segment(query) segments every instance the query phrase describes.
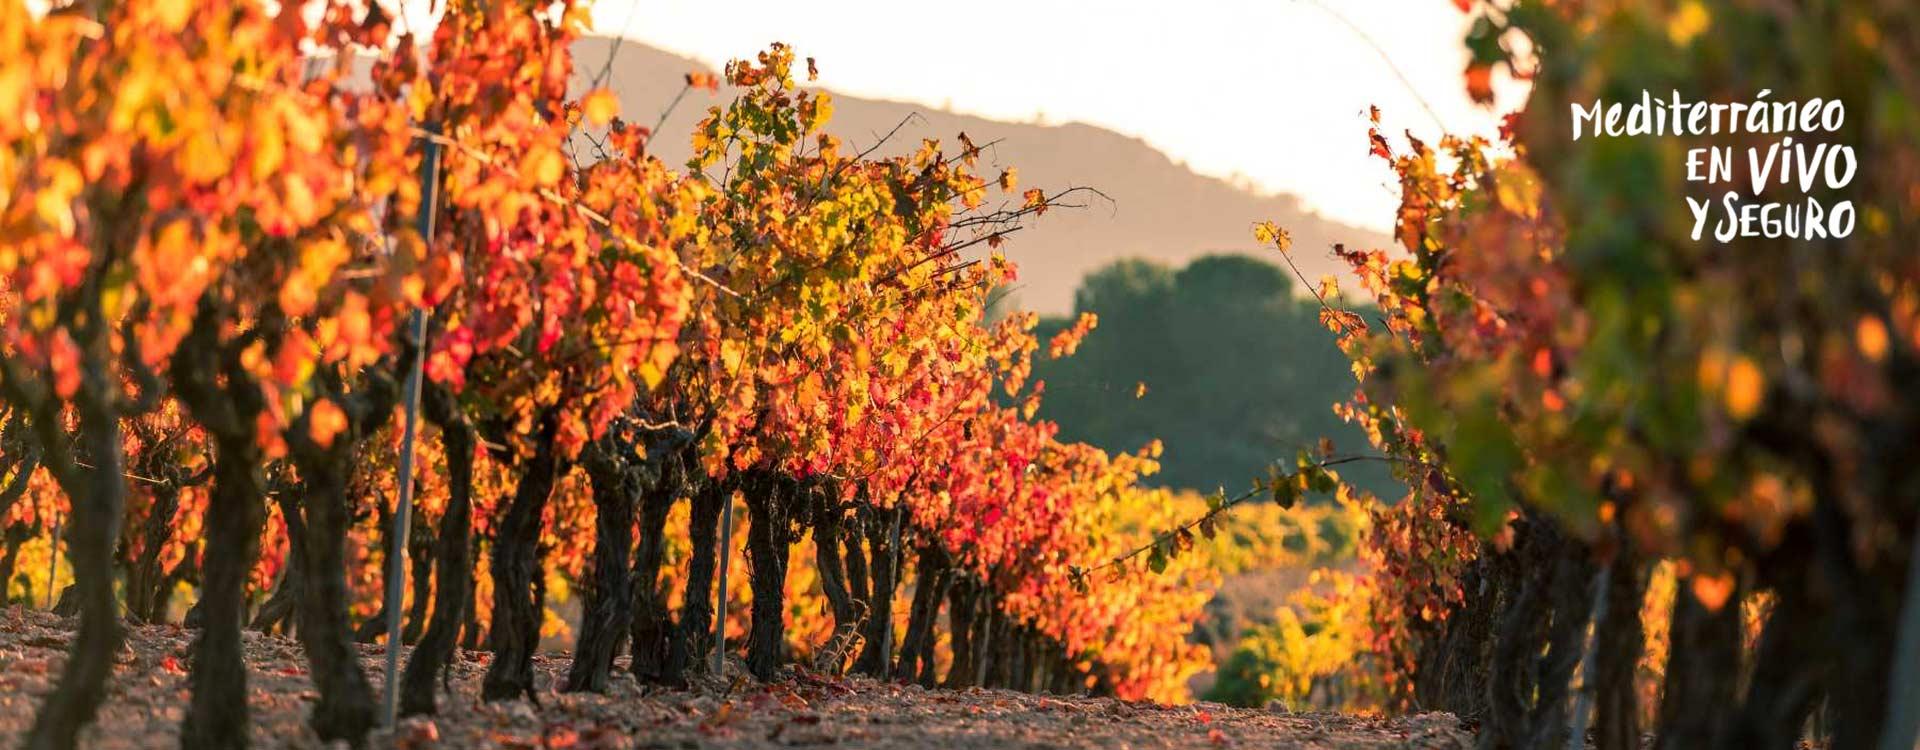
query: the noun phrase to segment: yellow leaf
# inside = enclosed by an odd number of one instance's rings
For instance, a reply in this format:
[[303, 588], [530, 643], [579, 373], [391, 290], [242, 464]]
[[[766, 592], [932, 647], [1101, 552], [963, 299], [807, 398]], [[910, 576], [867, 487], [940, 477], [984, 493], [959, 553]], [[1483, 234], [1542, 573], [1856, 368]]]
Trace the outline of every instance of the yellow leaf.
[[176, 155], [176, 166], [189, 181], [196, 183], [211, 183], [228, 174], [231, 168], [231, 156], [215, 129], [209, 127], [200, 129], [190, 134]]
[[891, 350], [881, 356], [881, 362], [884, 368], [884, 372], [890, 377], [898, 377], [906, 371], [909, 361], [905, 354], [897, 350]]
[[1676, 45], [1685, 46], [1707, 29], [1711, 22], [1711, 16], [1703, 4], [1697, 0], [1686, 0], [1668, 21], [1667, 32], [1670, 39]]
[[1291, 242], [1289, 233], [1270, 221], [1263, 221], [1255, 225], [1254, 234], [1255, 241], [1263, 245], [1274, 245], [1281, 253], [1286, 253], [1290, 248]]
[[434, 92], [430, 83], [425, 78], [412, 84], [408, 94], [408, 103], [412, 117], [416, 120], [425, 120], [435, 99]]
[[196, 3], [191, 0], [160, 0], [151, 6], [161, 30], [167, 33], [178, 33], [186, 27]]
[[560, 154], [550, 148], [535, 148], [528, 151], [521, 164], [522, 175], [541, 186], [550, 186], [558, 183], [564, 175], [565, 163]]
[[619, 114], [620, 106], [618, 99], [612, 92], [604, 89], [599, 89], [587, 95], [582, 102], [582, 111], [589, 122], [595, 126], [605, 126]]
[[285, 129], [288, 143], [294, 150], [301, 152], [317, 152], [325, 147], [329, 129], [328, 122], [323, 114], [313, 111], [289, 107], [282, 107], [281, 121]]
[[1541, 187], [1531, 171], [1519, 166], [1510, 166], [1499, 170], [1495, 183], [1495, 195], [1502, 208], [1515, 215], [1523, 218], [1532, 219], [1538, 217]]
[[264, 115], [255, 118], [250, 174], [256, 180], [264, 180], [278, 170], [283, 164], [286, 148], [285, 135], [273, 118]]
[[734, 340], [721, 341], [720, 350], [720, 360], [725, 371], [729, 374], [736, 374], [740, 371], [743, 358], [745, 353], [744, 346]]
[[282, 205], [290, 220], [297, 226], [306, 226], [317, 220], [323, 210], [306, 179], [296, 173], [290, 173], [285, 176], [283, 183]]
[[331, 279], [335, 271], [351, 257], [351, 249], [343, 242], [330, 236], [309, 241], [302, 244], [300, 252], [301, 272], [316, 287], [322, 286]]
[[35, 212], [41, 223], [61, 236], [71, 236], [77, 228], [71, 205], [79, 190], [81, 183], [78, 169], [64, 161], [52, 160], [43, 167], [47, 177], [45, 186], [33, 194]]
[[808, 106], [803, 106], [801, 112], [803, 120], [802, 125], [804, 131], [809, 133], [817, 131], [831, 119], [834, 109], [831, 97], [824, 92], [816, 94]]

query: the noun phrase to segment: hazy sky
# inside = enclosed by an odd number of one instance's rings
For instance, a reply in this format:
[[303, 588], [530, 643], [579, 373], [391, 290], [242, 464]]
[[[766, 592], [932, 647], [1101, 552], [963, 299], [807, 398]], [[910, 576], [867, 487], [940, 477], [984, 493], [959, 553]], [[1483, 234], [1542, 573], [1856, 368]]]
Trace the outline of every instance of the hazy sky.
[[[630, 37], [719, 67], [728, 58], [746, 56], [776, 40], [818, 60], [821, 86], [857, 96], [912, 101], [998, 119], [1095, 124], [1140, 137], [1204, 174], [1243, 178], [1261, 190], [1295, 193], [1322, 214], [1366, 227], [1387, 230], [1396, 201], [1384, 164], [1367, 155], [1365, 109], [1377, 103], [1392, 134], [1406, 127], [1425, 137], [1439, 132], [1419, 97], [1451, 131], [1493, 134], [1498, 115], [1470, 103], [1462, 88], [1464, 18], [1448, 0], [1193, 0], [1181, 2], [1055, 2], [1047, 0], [985, 0], [938, 4], [883, 0], [731, 0], [602, 0], [594, 7], [596, 33]], [[1334, 15], [1334, 11], [1372, 38], [1411, 82], [1416, 97], [1361, 34]], [[1503, 84], [1500, 112], [1520, 104], [1521, 88]]]

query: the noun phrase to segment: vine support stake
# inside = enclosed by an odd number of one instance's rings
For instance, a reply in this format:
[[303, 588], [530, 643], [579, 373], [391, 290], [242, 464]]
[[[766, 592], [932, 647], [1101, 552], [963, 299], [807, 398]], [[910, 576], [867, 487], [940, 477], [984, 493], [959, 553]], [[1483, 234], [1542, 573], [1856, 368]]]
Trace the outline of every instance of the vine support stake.
[[[405, 413], [402, 443], [398, 463], [398, 489], [388, 561], [390, 585], [385, 593], [387, 620], [387, 645], [385, 663], [385, 683], [384, 724], [391, 728], [397, 725], [399, 656], [403, 614], [403, 598], [406, 587], [406, 549], [410, 532], [413, 486], [413, 468], [426, 342], [426, 312], [417, 308], [410, 313], [409, 330], [413, 350], [407, 373], [404, 396]], [[437, 185], [439, 145], [428, 137], [422, 141], [422, 195], [417, 227], [424, 242], [430, 247], [433, 235]], [[428, 125], [428, 133], [437, 132], [437, 128]]]
[[53, 513], [53, 521], [49, 547], [49, 574], [47, 584], [47, 609], [52, 610], [57, 604], [56, 594], [57, 588], [56, 582], [59, 558], [59, 552], [61, 519], [56, 507]]
[[1608, 609], [1607, 593], [1611, 584], [1610, 580], [1613, 564], [1608, 561], [1601, 566], [1594, 584], [1593, 601], [1589, 618], [1591, 631], [1583, 640], [1583, 651], [1580, 667], [1581, 682], [1573, 710], [1569, 717], [1568, 750], [1582, 750], [1586, 745], [1586, 738], [1597, 687], [1595, 680], [1597, 665], [1597, 652], [1601, 636], [1601, 629], [1607, 627]]
[[1920, 533], [1916, 533], [1910, 557], [1905, 599], [1901, 609], [1893, 667], [1890, 671], [1889, 704], [1880, 744], [1882, 750], [1893, 748], [1905, 750], [1915, 747], [1920, 738]]
[[728, 584], [728, 571], [730, 560], [733, 497], [729, 494], [723, 498], [720, 545], [717, 554], [718, 569], [717, 582], [717, 604], [714, 621], [714, 643], [711, 658], [711, 671], [714, 676], [724, 677], [725, 634], [727, 614]]
[[[900, 562], [904, 554], [901, 548], [901, 525], [905, 510], [905, 506], [895, 507], [891, 520], [889, 557], [888, 562], [890, 583], [897, 588], [899, 584]], [[881, 676], [882, 680], [892, 679], [894, 638], [892, 616], [892, 611], [880, 613], [887, 620], [883, 621], [881, 652], [882, 657]]]

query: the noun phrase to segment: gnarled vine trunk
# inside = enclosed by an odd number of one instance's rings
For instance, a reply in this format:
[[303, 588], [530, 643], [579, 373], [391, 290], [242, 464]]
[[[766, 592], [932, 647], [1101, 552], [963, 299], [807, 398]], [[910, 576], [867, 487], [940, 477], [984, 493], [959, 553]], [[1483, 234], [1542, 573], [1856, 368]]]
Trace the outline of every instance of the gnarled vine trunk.
[[319, 694], [308, 722], [323, 743], [342, 740], [361, 748], [376, 721], [373, 691], [359, 662], [350, 620], [346, 551], [347, 535], [352, 522], [354, 483], [361, 448], [376, 429], [390, 419], [399, 392], [393, 380], [378, 371], [368, 370], [355, 388], [348, 389], [339, 373], [325, 370], [316, 377], [346, 418], [345, 429], [321, 441], [309, 427], [312, 412], [299, 419], [288, 432], [289, 454], [300, 473], [306, 542], [301, 552], [303, 588], [298, 607], [299, 637], [307, 653], [312, 678]]
[[1454, 605], [1434, 632], [1423, 634], [1416, 652], [1416, 670], [1412, 677], [1415, 700], [1421, 706], [1449, 712], [1466, 721], [1480, 721], [1487, 713], [1491, 687], [1489, 683], [1497, 625], [1517, 589], [1520, 574], [1513, 552], [1495, 550], [1491, 544], [1483, 544], [1481, 554], [1471, 562], [1462, 578], [1463, 599]]
[[[1824, 660], [1818, 624], [1819, 614], [1814, 610], [1802, 576], [1796, 575], [1797, 581], [1781, 581], [1775, 588], [1775, 601], [1754, 656], [1754, 671], [1740, 708], [1719, 740], [1718, 747], [1760, 750], [1785, 750], [1794, 747], [1829, 675], [1830, 664]], [[1725, 608], [1737, 610], [1737, 603], [1730, 601]]]
[[946, 552], [936, 545], [927, 545], [920, 548], [917, 557], [915, 590], [909, 613], [908, 626], [902, 641], [897, 674], [904, 679], [914, 680], [927, 687], [932, 687], [934, 680], [933, 648], [936, 622], [945, 599], [948, 580], [949, 561]]
[[474, 430], [444, 387], [430, 384], [423, 387], [423, 412], [439, 428], [448, 472], [449, 495], [435, 544], [435, 601], [430, 622], [409, 659], [400, 684], [400, 711], [402, 715], [431, 714], [437, 712], [433, 680], [445, 670], [458, 646], [459, 636], [472, 606], [473, 587], [470, 548], [474, 453], [476, 447]]
[[854, 672], [885, 678], [892, 663], [893, 600], [898, 586], [897, 576], [899, 565], [898, 534], [906, 509], [897, 507], [874, 512], [865, 525], [869, 550], [868, 576], [872, 582], [869, 600], [869, 614], [863, 649], [854, 666]]
[[1660, 750], [1681, 750], [1716, 746], [1726, 712], [1734, 704], [1741, 663], [1741, 618], [1738, 603], [1742, 592], [1736, 589], [1725, 604], [1716, 611], [1708, 609], [1691, 591], [1685, 580], [1679, 580], [1671, 607], [1669, 634], [1669, 656], [1665, 670], [1661, 702], [1657, 716], [1658, 738], [1655, 746]]
[[108, 372], [87, 371], [77, 407], [80, 418], [80, 446], [92, 468], [84, 473], [70, 470], [55, 473], [72, 502], [72, 520], [68, 527], [68, 557], [72, 561], [80, 610], [79, 631], [71, 644], [68, 660], [56, 687], [42, 702], [24, 746], [33, 750], [76, 747], [80, 730], [91, 721], [106, 693], [106, 682], [123, 639], [113, 588], [113, 545], [119, 534], [125, 490], [122, 475], [121, 436], [117, 411], [109, 394], [117, 387]]
[[488, 635], [494, 656], [483, 681], [482, 696], [488, 701], [507, 700], [523, 696], [537, 703], [531, 657], [538, 647], [541, 614], [544, 603], [544, 582], [540, 574], [540, 550], [538, 546], [542, 512], [563, 470], [554, 441], [558, 418], [554, 412], [542, 416], [534, 440], [534, 455], [523, 464], [513, 497], [497, 523], [491, 568], [494, 582], [492, 620]]
[[[33, 528], [27, 524], [15, 523], [6, 528], [4, 536], [5, 552], [0, 555], [0, 599], [4, 599], [4, 591], [9, 590], [16, 571], [17, 558], [20, 547], [34, 536]], [[0, 606], [11, 602], [0, 601]]]
[[307, 536], [302, 512], [291, 491], [270, 492], [281, 510], [289, 544], [278, 584], [269, 599], [259, 608], [248, 627], [263, 632], [270, 632], [278, 626], [284, 634], [294, 634], [297, 630], [295, 614], [299, 603], [304, 598], [305, 578], [301, 571], [305, 564], [305, 547]]
[[1639, 750], [1641, 739], [1635, 679], [1645, 644], [1640, 612], [1645, 592], [1645, 573], [1634, 556], [1623, 550], [1611, 561], [1605, 593], [1605, 614], [1594, 626], [1595, 654], [1593, 679], [1595, 696], [1594, 747], [1598, 750]]
[[431, 538], [424, 533], [424, 524], [414, 524], [413, 528], [416, 541], [409, 544], [409, 557], [410, 569], [409, 584], [412, 598], [400, 639], [405, 644], [416, 644], [423, 633], [429, 613], [433, 559], [433, 546]]
[[683, 489], [684, 473], [679, 467], [684, 459], [677, 441], [662, 451], [649, 448], [649, 460], [655, 462], [653, 483], [645, 489], [641, 497], [639, 537], [628, 583], [632, 605], [629, 637], [630, 669], [641, 681], [658, 684], [672, 683], [671, 644], [675, 636], [667, 600], [667, 593], [660, 580], [666, 549], [665, 527], [668, 515]]
[[140, 530], [140, 549], [137, 557], [128, 562], [125, 585], [126, 606], [130, 616], [144, 622], [159, 622], [164, 616], [171, 589], [167, 586], [168, 578], [161, 561], [162, 552], [170, 537], [182, 490], [175, 477], [169, 477], [152, 490], [152, 503]]
[[583, 463], [589, 477], [596, 514], [595, 544], [591, 560], [590, 583], [585, 597], [579, 635], [565, 687], [569, 691], [605, 692], [617, 645], [631, 617], [632, 599], [629, 584], [628, 558], [633, 547], [633, 527], [636, 498], [642, 491], [640, 472], [633, 464], [632, 447], [609, 436], [587, 448]]
[[1551, 608], [1547, 632], [1547, 651], [1540, 661], [1537, 693], [1526, 720], [1534, 739], [1527, 747], [1557, 748], [1567, 746], [1570, 731], [1569, 706], [1573, 678], [1584, 656], [1595, 588], [1596, 569], [1583, 546], [1564, 539], [1557, 546], [1548, 598]]
[[710, 651], [714, 619], [714, 578], [717, 566], [717, 539], [719, 518], [724, 503], [731, 502], [728, 483], [703, 480], [691, 498], [689, 533], [691, 551], [682, 613], [669, 651], [667, 670], [662, 680], [670, 684], [683, 684], [688, 670], [702, 668], [704, 655]]
[[1518, 589], [1498, 621], [1489, 673], [1490, 690], [1487, 717], [1480, 736], [1480, 747], [1485, 750], [1524, 749], [1533, 741], [1531, 719], [1536, 693], [1543, 688], [1537, 666], [1552, 616], [1552, 591], [1556, 556], [1552, 538], [1557, 536], [1545, 521], [1526, 515], [1514, 522], [1516, 527], [1514, 548], [1522, 574]]
[[260, 468], [263, 461], [251, 434], [240, 439], [216, 437], [215, 475], [205, 514], [207, 542], [203, 558], [202, 585], [198, 606], [200, 631], [193, 645], [188, 681], [193, 693], [182, 729], [182, 746], [198, 748], [246, 748], [250, 727], [247, 699], [247, 678], [241, 650], [241, 622], [246, 613], [245, 586], [264, 522]]
[[977, 590], [972, 580], [964, 576], [956, 576], [954, 583], [949, 590], [949, 623], [952, 658], [943, 686], [950, 689], [971, 686], [974, 682], [975, 665], [974, 630]]
[[348, 488], [355, 453], [346, 434], [337, 436], [332, 448], [322, 451], [295, 450], [301, 473], [306, 538], [300, 571], [304, 584], [298, 607], [299, 637], [307, 653], [311, 673], [319, 694], [309, 722], [323, 743], [341, 739], [359, 747], [376, 721], [372, 688], [360, 667], [349, 620], [345, 546], [350, 519]]
[[986, 658], [981, 686], [991, 688], [1006, 688], [1012, 685], [1013, 665], [1016, 657], [1015, 634], [1016, 626], [1007, 615], [996, 607], [991, 609], [987, 621], [986, 634], [982, 641], [986, 647], [984, 651]]
[[[859, 628], [864, 626], [864, 602], [858, 602], [849, 588], [846, 560], [842, 553], [844, 515], [835, 493], [828, 491], [814, 493], [812, 515], [812, 535], [814, 543], [817, 568], [823, 594], [828, 601], [833, 617], [835, 639], [842, 644]], [[843, 660], [830, 666], [836, 670], [845, 666]]]
[[[397, 585], [395, 569], [385, 557], [389, 556], [393, 548], [393, 536], [396, 516], [392, 511], [391, 504], [377, 497], [373, 506], [378, 517], [377, 530], [372, 548], [375, 552], [369, 559], [370, 564], [376, 564], [380, 574], [382, 593]], [[383, 593], [380, 599], [380, 607], [361, 621], [358, 627], [353, 630], [352, 638], [358, 643], [367, 644], [377, 643], [380, 637], [385, 636], [388, 613], [385, 605], [386, 599]]]
[[246, 747], [250, 728], [246, 669], [243, 661], [241, 634], [247, 607], [244, 587], [255, 559], [265, 517], [266, 461], [257, 430], [258, 418], [267, 407], [262, 392], [249, 384], [240, 341], [223, 344], [220, 339], [226, 312], [214, 296], [201, 299], [191, 332], [173, 353], [171, 370], [175, 392], [195, 421], [204, 428], [214, 449], [212, 482], [205, 511], [205, 545], [201, 560], [201, 596], [187, 615], [188, 626], [200, 628], [192, 647], [188, 679], [192, 697], [181, 730], [182, 746], [218, 750]]
[[749, 671], [759, 680], [772, 680], [784, 659], [785, 638], [784, 609], [784, 590], [795, 526], [796, 483], [787, 477], [760, 474], [746, 479], [743, 489], [750, 519], [747, 547], [752, 595], [750, 629], [748, 638], [747, 663]]

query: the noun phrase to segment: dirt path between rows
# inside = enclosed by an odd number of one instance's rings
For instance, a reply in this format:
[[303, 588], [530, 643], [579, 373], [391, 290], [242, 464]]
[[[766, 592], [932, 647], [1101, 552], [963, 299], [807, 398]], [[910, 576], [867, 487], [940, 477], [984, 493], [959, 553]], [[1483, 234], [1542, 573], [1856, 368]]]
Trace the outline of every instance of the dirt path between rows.
[[[545, 655], [536, 660], [543, 693], [538, 707], [526, 701], [481, 704], [477, 691], [487, 655], [464, 651], [453, 673], [455, 695], [443, 698], [441, 718], [407, 720], [397, 733], [378, 732], [372, 740], [375, 748], [882, 748], [1159, 748], [1192, 747], [1299, 748], [1426, 748], [1450, 750], [1472, 748], [1472, 739], [1445, 713], [1390, 719], [1329, 714], [1300, 714], [1203, 704], [1178, 706], [983, 690], [930, 690], [863, 679], [800, 677], [778, 684], [714, 680], [685, 691], [652, 690], [618, 674], [608, 695], [559, 694], [550, 687], [568, 666], [566, 654]], [[192, 632], [175, 626], [135, 626], [121, 654], [105, 707], [82, 741], [89, 749], [177, 748], [178, 726], [187, 702], [185, 670]], [[31, 725], [33, 708], [62, 666], [73, 623], [43, 612], [15, 607], [0, 611], [0, 747], [14, 747]], [[261, 748], [320, 748], [303, 721], [314, 692], [297, 642], [247, 632], [245, 648], [249, 663], [254, 745]], [[364, 666], [378, 689], [385, 652], [377, 646], [362, 648]]]

